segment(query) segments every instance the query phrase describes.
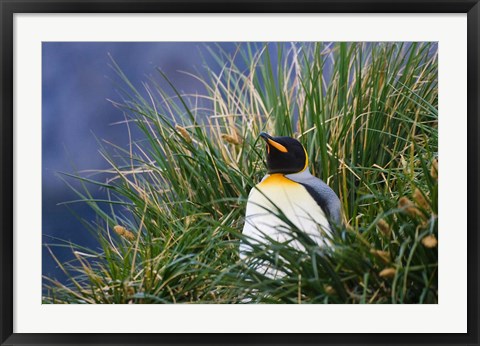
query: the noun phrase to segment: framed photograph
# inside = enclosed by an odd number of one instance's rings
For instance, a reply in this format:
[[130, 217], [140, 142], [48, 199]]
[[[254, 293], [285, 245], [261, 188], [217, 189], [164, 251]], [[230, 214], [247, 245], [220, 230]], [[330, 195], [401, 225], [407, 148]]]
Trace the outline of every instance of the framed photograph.
[[234, 344], [419, 344], [478, 345], [478, 238], [479, 1], [203, 1], [37, 1], [29, 2], [0, 0], [1, 22], [1, 225], [1, 344], [101, 345]]

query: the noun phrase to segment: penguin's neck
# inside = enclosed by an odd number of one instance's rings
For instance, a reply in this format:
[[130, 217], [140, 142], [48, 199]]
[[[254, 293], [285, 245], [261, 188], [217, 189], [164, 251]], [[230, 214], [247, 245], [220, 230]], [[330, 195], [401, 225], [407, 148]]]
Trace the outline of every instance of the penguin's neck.
[[262, 181], [268, 177], [274, 175], [280, 175], [285, 176], [285, 177], [295, 181], [298, 180], [303, 180], [307, 178], [312, 177], [312, 175], [310, 172], [308, 166], [306, 169], [300, 172], [288, 174], [276, 173], [268, 173], [262, 180]]

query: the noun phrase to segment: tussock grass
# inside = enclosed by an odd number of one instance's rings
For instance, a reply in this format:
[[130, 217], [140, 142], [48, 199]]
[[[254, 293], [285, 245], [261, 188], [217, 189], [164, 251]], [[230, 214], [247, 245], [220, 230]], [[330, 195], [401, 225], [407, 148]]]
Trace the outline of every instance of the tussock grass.
[[[131, 144], [126, 148], [99, 140], [100, 151], [110, 167], [107, 181], [90, 176], [65, 174], [65, 181], [97, 214], [98, 222], [86, 225], [98, 238], [101, 249], [86, 249], [70, 244], [76, 260], [58, 264], [69, 277], [68, 285], [47, 277], [43, 303], [435, 303], [438, 299], [437, 276], [437, 198], [438, 180], [437, 45], [428, 43], [304, 43], [263, 44], [239, 44], [236, 53], [230, 56], [218, 46], [207, 46], [220, 68], [220, 74], [209, 68], [191, 77], [203, 82], [205, 93], [184, 96], [159, 70], [160, 78], [146, 82], [142, 91], [137, 90], [113, 61], [113, 66], [123, 80], [122, 101], [113, 103], [124, 115]], [[239, 259], [238, 248], [248, 192], [265, 175], [264, 149], [257, 136], [261, 131], [298, 138], [308, 150], [311, 172], [326, 182], [339, 194], [344, 214], [344, 226], [333, 235], [331, 248], [318, 248], [306, 237], [292, 228], [296, 238], [306, 249], [301, 251], [276, 242], [269, 247], [254, 246], [255, 257], [276, 267], [284, 274], [275, 280], [261, 275]], [[107, 192], [104, 200], [93, 200], [90, 189], [99, 187]], [[81, 183], [79, 188], [70, 183], [72, 178]], [[54, 255], [55, 244], [48, 244]]]

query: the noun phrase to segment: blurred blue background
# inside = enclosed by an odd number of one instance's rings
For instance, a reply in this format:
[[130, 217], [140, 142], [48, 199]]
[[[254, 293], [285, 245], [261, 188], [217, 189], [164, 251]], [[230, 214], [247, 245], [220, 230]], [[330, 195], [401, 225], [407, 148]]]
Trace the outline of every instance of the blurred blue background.
[[[205, 65], [217, 72], [221, 69], [209, 55], [206, 44], [194, 43], [74, 42], [44, 42], [42, 48], [42, 222], [43, 244], [59, 244], [61, 239], [91, 248], [97, 245], [93, 237], [80, 220], [95, 221], [95, 216], [86, 205], [78, 203], [67, 206], [58, 204], [62, 202], [78, 199], [74, 192], [59, 178], [58, 173], [63, 172], [73, 173], [90, 169], [103, 169], [109, 167], [98, 152], [99, 146], [96, 137], [126, 147], [128, 142], [125, 126], [113, 124], [124, 120], [122, 112], [113, 106], [109, 100], [121, 100], [118, 91], [123, 84], [111, 66], [111, 56], [134, 85], [139, 89], [143, 89], [142, 83], [151, 77], [157, 80], [162, 80], [156, 68], [162, 70], [181, 92], [189, 93], [202, 92], [204, 87], [197, 81], [179, 71], [194, 73]], [[43, 275], [64, 281], [65, 277], [49, 253], [47, 247], [43, 247], [42, 258], [42, 267]], [[72, 258], [71, 249], [67, 247], [51, 247], [55, 254], [62, 263]], [[217, 47], [229, 54], [235, 51], [236, 43], [222, 43]], [[101, 196], [102, 191], [92, 186], [91, 191], [94, 197]]]

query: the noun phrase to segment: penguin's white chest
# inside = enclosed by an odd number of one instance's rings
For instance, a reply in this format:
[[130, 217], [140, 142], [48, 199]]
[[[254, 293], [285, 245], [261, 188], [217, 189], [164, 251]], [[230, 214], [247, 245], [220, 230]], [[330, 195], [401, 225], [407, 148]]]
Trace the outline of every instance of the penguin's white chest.
[[[293, 235], [288, 224], [278, 216], [282, 214], [301, 231], [307, 233], [320, 245], [325, 245], [324, 238], [322, 231], [330, 232], [330, 226], [324, 212], [308, 192], [304, 186], [291, 180], [280, 174], [272, 174], [251, 190], [247, 204], [245, 223], [243, 231], [243, 235], [247, 236], [253, 241], [265, 242], [265, 236], [269, 237], [276, 241], [283, 242], [291, 240]], [[304, 248], [296, 241], [292, 241], [289, 245], [299, 248]], [[239, 250], [246, 250], [245, 244]]]

